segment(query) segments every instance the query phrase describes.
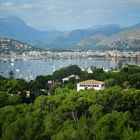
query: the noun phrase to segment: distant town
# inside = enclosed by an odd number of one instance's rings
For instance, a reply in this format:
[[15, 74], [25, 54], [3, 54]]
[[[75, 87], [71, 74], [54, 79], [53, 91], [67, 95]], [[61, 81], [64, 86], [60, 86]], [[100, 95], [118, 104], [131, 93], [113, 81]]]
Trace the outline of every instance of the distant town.
[[60, 58], [67, 59], [84, 58], [89, 58], [89, 59], [93, 57], [98, 57], [113, 58], [111, 57], [116, 58], [133, 58], [140, 59], [140, 52], [138, 51], [135, 52], [131, 51], [123, 51], [123, 52], [115, 50], [111, 51], [94, 51], [88, 50], [90, 51], [79, 51], [81, 52], [76, 51], [72, 52], [74, 51], [53, 52], [55, 51], [32, 51], [19, 53], [17, 52], [12, 52], [12, 50], [9, 54], [3, 53], [0, 54], [0, 59], [6, 59], [10, 58], [19, 59], [33, 59], [50, 58]]
[[116, 58], [134, 58], [139, 59], [140, 57], [140, 51], [124, 50], [126, 51], [114, 50], [90, 50], [86, 51], [78, 50], [80, 51], [73, 50], [75, 51], [69, 50], [65, 50], [57, 51], [51, 50], [51, 51], [46, 49], [38, 48], [32, 46], [26, 43], [21, 42], [13, 39], [5, 38], [0, 38], [0, 59], [6, 59], [10, 58], [19, 59], [33, 59], [50, 58], [65, 58], [63, 59], [87, 58], [87, 56], [90, 60], [90, 57], [95, 57]]

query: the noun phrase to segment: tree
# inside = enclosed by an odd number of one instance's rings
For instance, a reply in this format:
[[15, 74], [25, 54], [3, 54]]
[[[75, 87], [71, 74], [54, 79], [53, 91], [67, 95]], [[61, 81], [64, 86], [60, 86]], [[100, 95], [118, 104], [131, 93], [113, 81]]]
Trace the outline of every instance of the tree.
[[138, 140], [140, 137], [140, 131], [133, 132], [135, 131], [131, 128], [129, 126], [126, 130], [125, 128], [123, 135], [122, 140]]
[[140, 80], [140, 73], [134, 73], [136, 74], [132, 74], [128, 76], [129, 80], [131, 84], [132, 85], [133, 85], [137, 84]]
[[9, 79], [12, 80], [14, 79], [14, 72], [13, 71], [9, 71], [8, 76], [9, 74]]
[[5, 84], [4, 85], [4, 89], [7, 93], [12, 94], [18, 94], [20, 92], [24, 92], [22, 91], [26, 90], [26, 82], [25, 82], [21, 80], [7, 80]]
[[123, 86], [125, 89], [129, 89], [130, 87], [130, 82], [129, 81], [125, 81], [123, 84]]
[[102, 140], [100, 139], [106, 140], [111, 139], [109, 140], [120, 139], [123, 137], [124, 132], [129, 126], [133, 124], [133, 121], [131, 121], [130, 113], [126, 112], [125, 113], [119, 112], [113, 112], [110, 114], [108, 114], [101, 118], [97, 123], [95, 127], [95, 134], [96, 140]]
[[47, 80], [46, 76], [45, 76], [39, 75], [41, 76], [37, 76], [35, 80], [37, 88], [41, 89], [45, 89], [45, 87], [47, 83], [48, 79]]
[[9, 97], [7, 93], [3, 92], [0, 91], [0, 108], [8, 105], [8, 97]]
[[106, 87], [110, 87], [115, 86], [116, 82], [116, 80], [112, 78], [105, 80], [105, 85]]
[[62, 78], [75, 74], [76, 75], [81, 76], [82, 72], [82, 70], [76, 65], [71, 65], [67, 67], [65, 67], [55, 71], [53, 74], [54, 79], [60, 81], [62, 80]]

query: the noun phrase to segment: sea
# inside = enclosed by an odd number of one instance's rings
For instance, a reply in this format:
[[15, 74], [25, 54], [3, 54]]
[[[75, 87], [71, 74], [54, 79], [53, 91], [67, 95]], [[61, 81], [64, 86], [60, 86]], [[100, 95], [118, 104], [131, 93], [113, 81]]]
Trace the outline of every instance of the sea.
[[140, 60], [133, 58], [110, 58], [94, 57], [90, 58], [86, 57], [88, 58], [79, 58], [71, 59], [57, 58], [53, 58], [33, 59], [19, 59], [13, 60], [15, 59], [10, 59], [4, 60], [0, 59], [0, 75], [5, 76], [3, 77], [8, 77], [9, 70], [14, 72], [14, 77], [17, 78], [23, 78], [28, 81], [33, 80], [39, 75], [49, 75], [53, 73], [54, 71], [58, 70], [63, 67], [66, 67], [70, 65], [77, 65], [81, 68], [83, 69], [87, 69], [92, 67], [96, 67], [100, 68], [109, 69], [111, 68], [116, 69], [121, 66], [134, 65], [140, 65]]

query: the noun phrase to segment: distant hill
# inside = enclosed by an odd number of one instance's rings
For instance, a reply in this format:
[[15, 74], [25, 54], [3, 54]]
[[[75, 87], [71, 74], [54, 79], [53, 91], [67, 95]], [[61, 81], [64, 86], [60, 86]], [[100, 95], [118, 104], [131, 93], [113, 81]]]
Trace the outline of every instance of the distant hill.
[[104, 47], [106, 49], [111, 49], [126, 50], [131, 50], [140, 51], [140, 28], [134, 29], [135, 28], [131, 29], [130, 29], [117, 34], [111, 36], [103, 40], [97, 44], [96, 44], [95, 48], [98, 48], [99, 49]]
[[95, 36], [91, 36], [87, 38], [82, 40], [76, 44], [76, 48], [78, 49], [82, 49], [85, 50], [93, 48], [93, 46], [95, 46], [102, 41], [108, 37], [104, 35], [93, 35]]
[[11, 51], [21, 53], [22, 52], [26, 52], [31, 51], [42, 50], [37, 48], [30, 46], [32, 45], [29, 45], [26, 43], [21, 42], [13, 39], [0, 37], [0, 53], [2, 53], [9, 54]]
[[126, 28], [128, 30], [136, 29], [140, 29], [140, 23], [139, 23], [137, 24], [136, 24]]
[[137, 24], [132, 26], [123, 28], [122, 31], [119, 32], [108, 36], [98, 35], [92, 36], [86, 39], [79, 42], [76, 46], [78, 49], [82, 49], [87, 50], [87, 49], [100, 50], [115, 50], [113, 49], [122, 50], [128, 50], [139, 51], [140, 49], [140, 24]]
[[120, 32], [123, 31], [123, 28], [118, 27], [113, 25], [105, 25], [107, 26], [102, 26], [99, 28], [91, 28], [78, 30], [68, 31], [70, 32], [65, 32], [60, 35], [55, 39], [52, 41], [50, 45], [55, 46], [57, 46], [65, 48], [76, 48], [77, 44], [79, 44], [81, 42], [94, 36], [100, 36], [98, 35], [105, 36], [109, 36]]
[[27, 43], [37, 47], [48, 49], [63, 50], [71, 49], [80, 50], [98, 49], [102, 50], [109, 49], [114, 49], [123, 50], [127, 49], [138, 50], [140, 47], [140, 31], [139, 33], [140, 28], [140, 24], [138, 24], [128, 27], [121, 27], [120, 25], [114, 24], [104, 25], [100, 25], [92, 26], [91, 28], [75, 30], [65, 32], [61, 32], [53, 30], [47, 31], [40, 31], [27, 25], [24, 21], [17, 17], [6, 17], [8, 18], [4, 18], [0, 19], [0, 36], [5, 37], [12, 38], [23, 42], [27, 42]]

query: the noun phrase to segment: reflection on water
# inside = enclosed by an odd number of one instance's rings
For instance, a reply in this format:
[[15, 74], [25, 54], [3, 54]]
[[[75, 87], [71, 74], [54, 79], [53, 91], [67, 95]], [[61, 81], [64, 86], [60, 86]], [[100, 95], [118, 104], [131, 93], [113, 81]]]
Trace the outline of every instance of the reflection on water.
[[33, 79], [38, 75], [46, 75], [51, 74], [56, 70], [73, 64], [77, 64], [79, 67], [86, 68], [93, 66], [105, 68], [116, 68], [119, 66], [125, 66], [129, 64], [136, 65], [140, 65], [140, 60], [134, 59], [128, 59], [116, 58], [118, 59], [110, 58], [92, 58], [66, 59], [55, 59], [47, 58], [45, 59], [40, 59], [22, 60], [14, 60], [0, 61], [0, 75], [7, 77], [8, 74], [10, 70], [14, 71], [16, 79], [17, 78], [23, 78], [27, 80], [29, 80]]

